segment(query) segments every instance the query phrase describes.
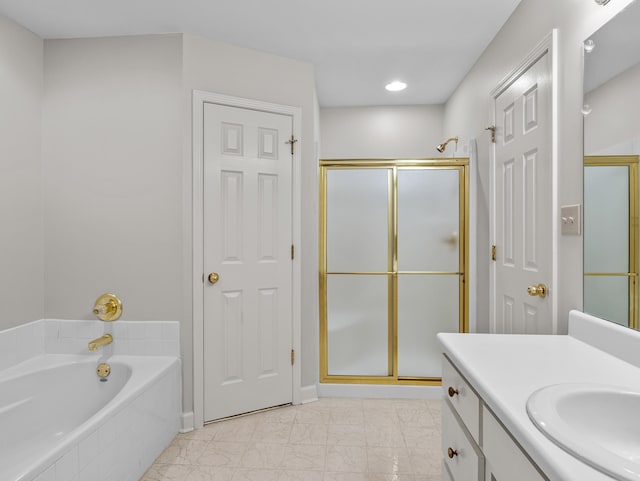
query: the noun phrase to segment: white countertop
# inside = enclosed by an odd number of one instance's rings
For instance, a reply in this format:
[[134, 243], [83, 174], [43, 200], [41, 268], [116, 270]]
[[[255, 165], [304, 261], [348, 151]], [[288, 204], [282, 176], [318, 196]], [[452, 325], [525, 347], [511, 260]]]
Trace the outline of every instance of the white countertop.
[[[609, 481], [613, 478], [594, 469], [566, 452], [543, 435], [530, 420], [526, 411], [526, 402], [531, 393], [540, 388], [553, 384], [572, 382], [594, 383], [626, 387], [640, 391], [640, 368], [615, 356], [578, 339], [579, 334], [553, 336], [533, 335], [465, 334], [449, 334], [441, 333], [438, 337], [444, 352], [532, 459], [551, 481]], [[611, 322], [602, 328], [607, 330]]]

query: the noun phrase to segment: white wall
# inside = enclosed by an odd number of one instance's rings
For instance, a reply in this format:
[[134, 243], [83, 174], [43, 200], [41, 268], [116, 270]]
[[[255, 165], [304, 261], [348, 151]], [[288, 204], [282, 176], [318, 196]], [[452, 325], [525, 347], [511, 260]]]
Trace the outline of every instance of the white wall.
[[[418, 158], [439, 157], [443, 155], [436, 151], [435, 147], [444, 141], [442, 130], [444, 106], [436, 105], [420, 105], [418, 106], [382, 106], [370, 107], [326, 108], [320, 109], [320, 136], [322, 140], [320, 156], [325, 159], [373, 158]], [[454, 143], [448, 147], [447, 153], [453, 152]]]
[[123, 320], [182, 320], [182, 211], [181, 158], [182, 154], [181, 91], [181, 35], [167, 35], [45, 41], [43, 147], [45, 211], [45, 313], [48, 318], [92, 319], [91, 310], [97, 295], [113, 291], [124, 303]]
[[592, 111], [584, 120], [585, 148], [585, 155], [623, 155], [640, 154], [640, 82], [640, 64], [628, 69], [591, 92], [585, 96], [585, 103], [591, 105]]
[[[179, 320], [181, 324], [185, 412], [193, 407], [191, 211], [192, 194], [191, 185], [191, 91], [196, 89], [302, 107], [302, 210], [312, 209], [317, 195], [313, 117], [315, 97], [313, 67], [306, 64], [189, 35], [147, 36], [45, 41], [44, 162], [45, 166], [46, 297], [46, 317], [91, 318], [91, 306], [98, 294], [108, 291], [118, 294], [124, 302], [123, 320]], [[318, 227], [314, 216], [304, 216], [301, 252], [303, 271], [302, 384], [314, 384], [317, 378], [316, 341], [317, 317], [317, 250], [305, 248], [314, 245]]]
[[[559, 173], [557, 194], [560, 205], [582, 203], [582, 67], [582, 42], [609, 19], [631, 2], [631, 0], [619, 0], [603, 7], [590, 0], [523, 0], [517, 9], [458, 87], [445, 106], [444, 134], [478, 138], [479, 169], [478, 202], [478, 331], [489, 331], [489, 160], [490, 136], [484, 130], [490, 123], [490, 93], [507, 74], [514, 69], [533, 47], [537, 44], [554, 28], [559, 28], [559, 48], [560, 84], [558, 89], [559, 111]], [[582, 307], [582, 237], [566, 236], [560, 238], [558, 246], [559, 280], [555, 293], [559, 301], [559, 332], [566, 332], [566, 321], [569, 309]]]
[[41, 142], [41, 126], [43, 42], [39, 37], [0, 15], [0, 232], [0, 330], [42, 318], [44, 314], [43, 234]]
[[[318, 376], [317, 349], [318, 310], [317, 305], [317, 249], [313, 249], [317, 236], [317, 217], [312, 214], [317, 203], [317, 170], [314, 153], [314, 120], [315, 86], [313, 65], [249, 49], [232, 46], [197, 36], [185, 34], [183, 38], [184, 81], [182, 94], [183, 108], [183, 126], [191, 126], [192, 90], [201, 90], [302, 108], [302, 132], [298, 144], [302, 150], [302, 246], [297, 246], [296, 250], [302, 257], [302, 345], [301, 362], [303, 386], [315, 384]], [[190, 186], [191, 172], [191, 131], [189, 127], [184, 133], [183, 168], [186, 183]], [[187, 231], [191, 230], [191, 191], [184, 199], [185, 213], [184, 220], [188, 226]], [[191, 378], [185, 375], [185, 411], [191, 403], [192, 390], [189, 385]], [[192, 339], [192, 324], [184, 324], [181, 333], [184, 339]], [[191, 374], [191, 345], [185, 353], [186, 372]], [[185, 305], [185, 318], [191, 319], [190, 306]], [[190, 263], [191, 239], [189, 236], [187, 249]], [[191, 290], [184, 300], [191, 303]]]

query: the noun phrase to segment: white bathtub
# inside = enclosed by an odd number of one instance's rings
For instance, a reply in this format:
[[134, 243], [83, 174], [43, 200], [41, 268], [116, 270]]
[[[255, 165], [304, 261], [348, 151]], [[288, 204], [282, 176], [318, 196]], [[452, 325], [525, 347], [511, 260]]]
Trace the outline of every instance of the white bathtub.
[[180, 428], [181, 401], [179, 360], [175, 357], [114, 355], [106, 361], [113, 367], [106, 382], [101, 382], [95, 371], [100, 358], [96, 355], [46, 355], [36, 357], [0, 372], [0, 481], [137, 481], [152, 462], [171, 441]]

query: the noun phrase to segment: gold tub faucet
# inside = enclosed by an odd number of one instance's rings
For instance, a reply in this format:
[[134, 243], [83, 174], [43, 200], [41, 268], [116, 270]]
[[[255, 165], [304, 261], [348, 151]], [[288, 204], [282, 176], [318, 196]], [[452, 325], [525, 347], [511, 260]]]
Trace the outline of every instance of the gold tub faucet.
[[104, 334], [104, 335], [89, 342], [88, 345], [88, 349], [91, 351], [95, 351], [99, 347], [105, 346], [112, 343], [113, 342], [113, 338], [111, 334]]

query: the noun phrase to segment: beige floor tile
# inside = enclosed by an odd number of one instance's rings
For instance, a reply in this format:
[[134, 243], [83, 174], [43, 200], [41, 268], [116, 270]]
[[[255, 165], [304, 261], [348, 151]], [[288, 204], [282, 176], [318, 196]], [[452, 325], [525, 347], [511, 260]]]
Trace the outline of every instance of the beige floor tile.
[[141, 480], [142, 481], [184, 481], [186, 477], [194, 467], [185, 465], [163, 464], [153, 464], [147, 471]]
[[297, 411], [297, 406], [287, 406], [270, 410], [260, 413], [256, 414], [259, 422], [276, 423], [293, 423], [295, 419]]
[[182, 433], [178, 434], [176, 439], [185, 439], [196, 440], [209, 441], [213, 439], [216, 431], [214, 425], [209, 425], [202, 428], [191, 431], [186, 433]]
[[407, 474], [390, 474], [374, 473], [370, 473], [369, 476], [368, 481], [416, 481], [416, 478], [411, 475]]
[[246, 469], [242, 468], [235, 471], [232, 481], [277, 481], [281, 473], [280, 470], [254, 469]]
[[323, 481], [323, 472], [321, 471], [290, 470], [283, 470], [280, 475], [277, 481]]
[[300, 406], [289, 406], [210, 424], [202, 429], [178, 435], [140, 481], [440, 481], [441, 458], [440, 437], [441, 400], [323, 398], [318, 401]]
[[369, 481], [369, 475], [366, 473], [344, 473], [330, 472], [326, 472], [324, 475], [323, 481]]
[[251, 440], [254, 432], [258, 423], [257, 419], [250, 416], [243, 416], [243, 417], [222, 421], [209, 425], [215, 432], [213, 439], [217, 441], [232, 442], [247, 442]]
[[212, 466], [195, 466], [191, 472], [187, 476], [184, 481], [230, 481], [233, 476], [234, 470], [231, 468]]
[[289, 439], [289, 444], [305, 444], [326, 445], [328, 437], [328, 426], [320, 424], [293, 424]]
[[252, 441], [273, 444], [284, 444], [288, 443], [292, 427], [292, 424], [286, 423], [262, 423], [257, 425], [252, 436]]
[[184, 439], [175, 439], [162, 453], [157, 460], [157, 463], [162, 464], [185, 464], [189, 465], [193, 464], [197, 464], [197, 460], [205, 449], [208, 443], [207, 441]]
[[328, 432], [327, 445], [330, 446], [334, 445], [355, 446], [366, 446], [366, 434], [364, 425], [328, 425]]
[[324, 398], [331, 407], [356, 408], [363, 408], [363, 400], [359, 398], [351, 398], [339, 397], [337, 398]]
[[370, 405], [363, 408], [364, 420], [366, 424], [381, 424], [385, 425], [398, 423], [399, 421], [396, 409], [393, 405], [388, 405], [372, 406]]
[[364, 420], [363, 409], [358, 407], [349, 407], [337, 406], [330, 409], [330, 424], [353, 425], [363, 424]]
[[281, 444], [252, 443], [247, 446], [241, 460], [241, 466], [247, 468], [262, 468], [275, 469], [279, 467], [283, 458], [285, 450], [285, 446]]
[[408, 452], [405, 448], [393, 447], [367, 447], [367, 468], [369, 473], [394, 474], [412, 474], [412, 469]]
[[298, 407], [300, 408], [296, 412], [295, 423], [310, 424], [328, 424], [330, 416], [330, 407], [326, 405], [313, 405], [316, 403], [312, 403]]
[[404, 447], [405, 443], [402, 431], [395, 424], [365, 424], [366, 441], [368, 446], [389, 447]]
[[330, 446], [327, 448], [326, 461], [326, 472], [346, 472], [350, 473], [359, 472], [366, 472], [367, 466], [366, 448], [358, 446]]
[[296, 470], [324, 470], [325, 466], [326, 446], [304, 445], [290, 445], [285, 446], [285, 451], [281, 466], [282, 468]]
[[216, 466], [235, 467], [240, 465], [240, 461], [244, 453], [246, 445], [244, 443], [234, 442], [210, 441], [198, 459], [198, 464], [206, 466]]

